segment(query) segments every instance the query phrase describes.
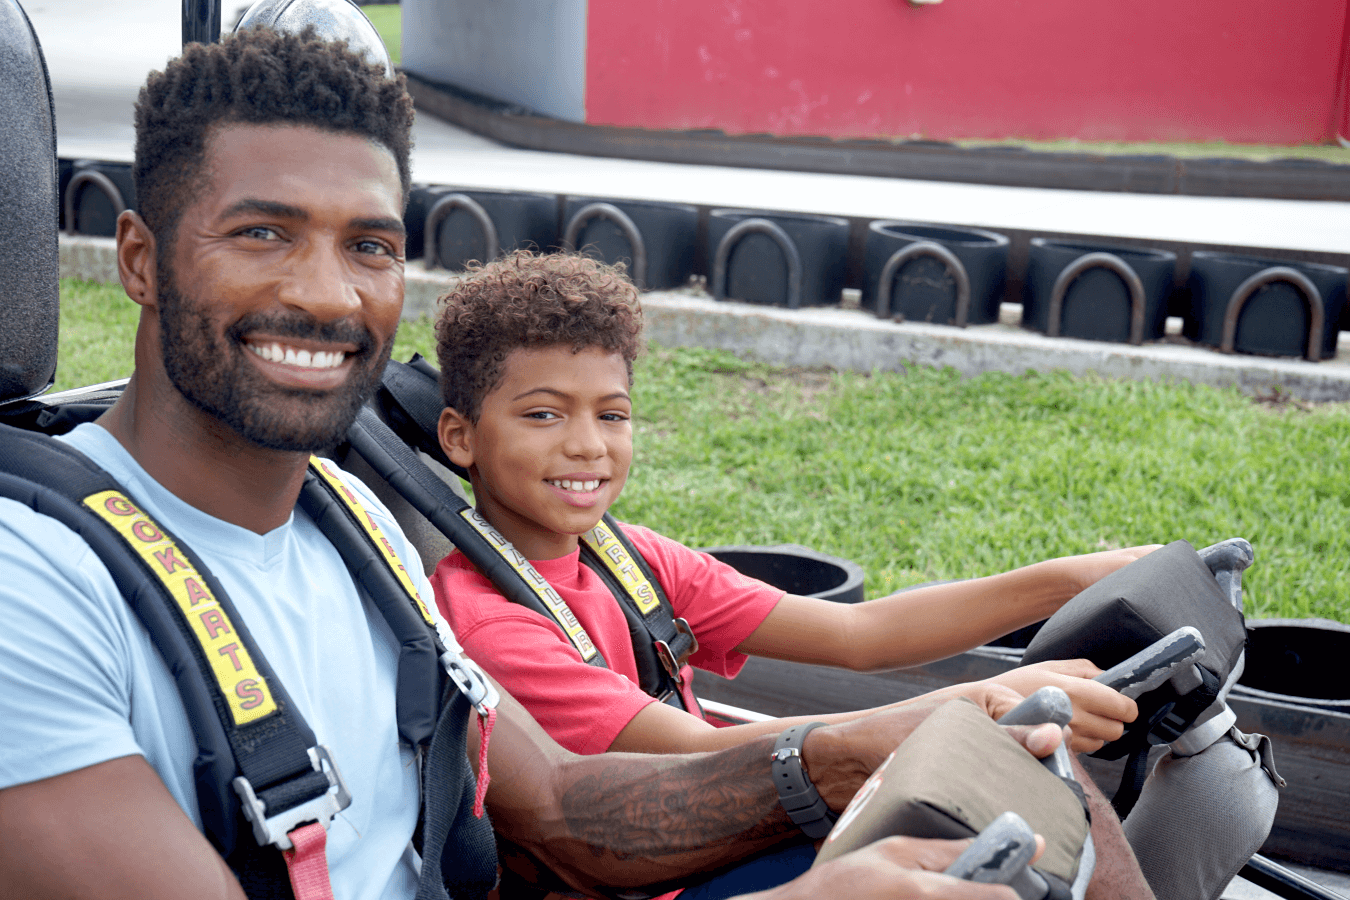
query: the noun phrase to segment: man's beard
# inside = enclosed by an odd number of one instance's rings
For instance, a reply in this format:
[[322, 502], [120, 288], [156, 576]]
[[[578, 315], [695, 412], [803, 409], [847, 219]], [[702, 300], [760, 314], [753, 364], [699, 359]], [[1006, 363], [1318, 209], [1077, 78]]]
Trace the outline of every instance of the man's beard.
[[[347, 320], [321, 323], [302, 313], [253, 314], [242, 319], [218, 335], [202, 304], [179, 295], [169, 272], [160, 273], [159, 308], [161, 350], [168, 377], [179, 392], [196, 407], [210, 414], [256, 446], [282, 451], [309, 452], [328, 450], [342, 443], [362, 404], [374, 393], [392, 350], [393, 337], [382, 347], [377, 347], [369, 331]], [[359, 349], [347, 355], [353, 360], [349, 377], [340, 388], [324, 392], [285, 388], [263, 377], [243, 355], [252, 352], [242, 343], [244, 334], [261, 333], [280, 339], [293, 338], [354, 345]]]

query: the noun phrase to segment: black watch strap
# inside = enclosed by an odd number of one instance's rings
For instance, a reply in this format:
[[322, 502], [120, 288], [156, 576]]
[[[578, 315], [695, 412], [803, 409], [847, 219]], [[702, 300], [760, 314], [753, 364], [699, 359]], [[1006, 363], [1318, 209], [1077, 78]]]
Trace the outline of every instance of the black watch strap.
[[826, 725], [821, 721], [791, 726], [783, 731], [777, 739], [771, 759], [772, 776], [783, 807], [791, 819], [808, 836], [814, 839], [823, 838], [829, 833], [837, 817], [829, 808], [808, 776], [802, 764], [801, 748], [806, 736], [812, 729]]

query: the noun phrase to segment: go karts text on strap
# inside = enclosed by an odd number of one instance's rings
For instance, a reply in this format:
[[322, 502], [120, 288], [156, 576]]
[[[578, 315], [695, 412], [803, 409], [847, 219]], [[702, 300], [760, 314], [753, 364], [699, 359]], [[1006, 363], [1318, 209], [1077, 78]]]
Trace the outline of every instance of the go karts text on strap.
[[[318, 742], [259, 649], [223, 587], [198, 556], [151, 516], [109, 475], [78, 451], [45, 435], [0, 424], [0, 493], [68, 526], [97, 553], [173, 673], [197, 742], [196, 785], [205, 833], [237, 874], [250, 898], [295, 896], [298, 900], [332, 898], [325, 853], [326, 830], [333, 817], [352, 801], [335, 761]], [[431, 615], [401, 561], [375, 521], [327, 463], [312, 458], [299, 502], [343, 558], [355, 581], [379, 609], [399, 643], [396, 707], [399, 738], [428, 753], [423, 769], [427, 828], [423, 836], [423, 883], [431, 882], [431, 896], [448, 897], [443, 876], [453, 877], [456, 896], [481, 896], [496, 882], [496, 856], [490, 824], [481, 814], [482, 791], [471, 789], [474, 779], [464, 752], [469, 710], [477, 709], [481, 727], [495, 715], [496, 691], [475, 664], [443, 646]], [[442, 876], [441, 858], [451, 852], [456, 866]], [[238, 840], [247, 820], [257, 841]], [[282, 851], [284, 870], [270, 847]], [[458, 812], [441, 813], [452, 802]], [[452, 830], [455, 847], [445, 846]]]

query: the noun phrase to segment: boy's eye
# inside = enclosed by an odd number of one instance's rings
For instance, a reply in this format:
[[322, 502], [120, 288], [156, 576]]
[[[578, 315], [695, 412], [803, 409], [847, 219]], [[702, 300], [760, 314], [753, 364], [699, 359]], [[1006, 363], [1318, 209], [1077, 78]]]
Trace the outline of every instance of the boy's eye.
[[526, 419], [527, 418], [542, 420], [557, 418], [556, 414], [550, 411], [544, 410], [536, 410], [525, 414]]
[[627, 414], [619, 412], [611, 412], [600, 415], [602, 420], [610, 422], [619, 422], [628, 421], [630, 417]]

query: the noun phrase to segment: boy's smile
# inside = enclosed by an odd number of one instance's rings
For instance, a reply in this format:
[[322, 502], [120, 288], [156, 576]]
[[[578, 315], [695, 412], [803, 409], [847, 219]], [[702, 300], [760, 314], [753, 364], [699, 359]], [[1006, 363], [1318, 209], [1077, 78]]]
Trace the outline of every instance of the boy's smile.
[[553, 559], [574, 551], [578, 536], [594, 526], [618, 496], [624, 485], [632, 459], [631, 405], [626, 363], [621, 355], [593, 347], [574, 353], [569, 345], [515, 349], [507, 356], [501, 381], [482, 399], [478, 422], [469, 423], [453, 410], [443, 412], [440, 428], [441, 444], [453, 461], [469, 469], [479, 512], [529, 559]]

